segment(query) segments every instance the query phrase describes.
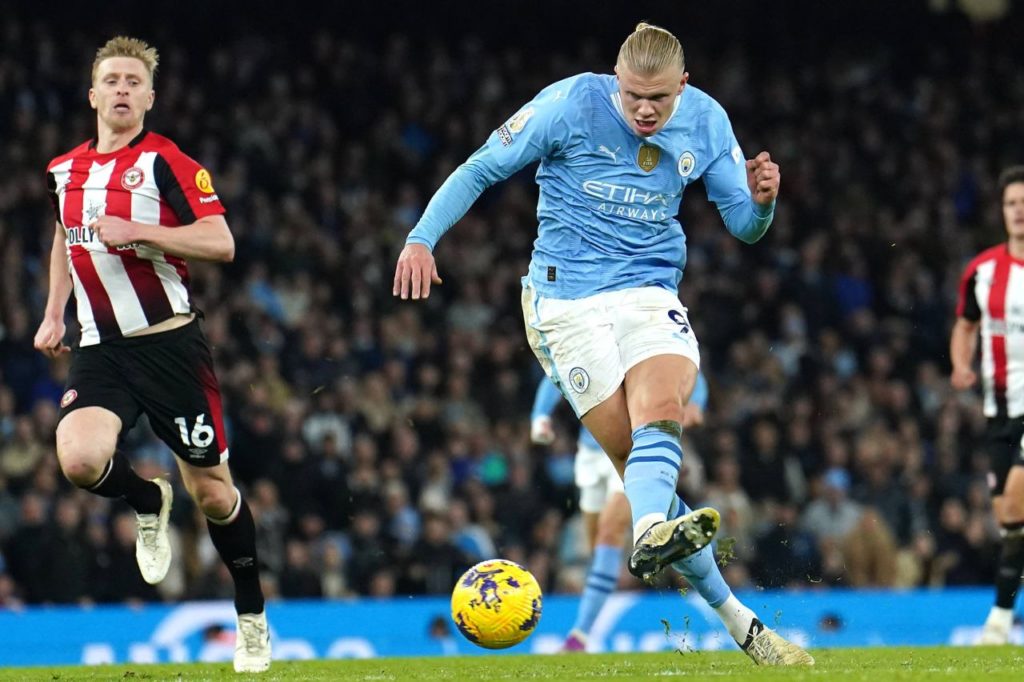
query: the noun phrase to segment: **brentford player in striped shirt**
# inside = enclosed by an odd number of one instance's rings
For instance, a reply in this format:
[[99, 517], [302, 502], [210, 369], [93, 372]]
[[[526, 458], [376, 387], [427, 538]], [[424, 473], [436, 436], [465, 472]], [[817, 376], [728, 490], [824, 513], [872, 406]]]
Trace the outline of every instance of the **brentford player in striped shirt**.
[[[261, 672], [270, 665], [270, 640], [259, 579], [254, 520], [248, 506], [232, 483], [219, 389], [209, 349], [190, 296], [186, 260], [231, 261], [235, 246], [209, 173], [166, 138], [144, 129], [142, 120], [154, 102], [153, 76], [158, 62], [157, 50], [134, 38], [115, 37], [96, 52], [88, 101], [97, 114], [97, 136], [49, 163], [47, 177], [57, 219], [50, 264], [48, 301], [44, 318], [35, 337], [35, 347], [52, 358], [70, 350], [72, 361], [56, 434], [58, 458], [65, 476], [74, 484], [104, 497], [124, 499], [138, 514], [137, 558], [143, 578], [153, 585], [164, 579], [172, 559], [167, 526], [173, 492], [165, 479], [143, 480], [116, 448], [121, 432], [131, 428], [141, 414], [146, 414], [156, 434], [176, 453], [183, 484], [207, 517], [211, 539], [235, 581], [238, 634], [234, 665], [238, 672]], [[64, 345], [64, 310], [74, 292], [82, 338], [73, 350]]]
[[1002, 551], [996, 578], [996, 601], [986, 621], [979, 644], [1007, 644], [1012, 625], [1014, 604], [1024, 568], [1024, 412], [1024, 165], [1004, 170], [999, 181], [1007, 242], [983, 251], [968, 264], [961, 279], [956, 322], [952, 332], [950, 350], [952, 366], [951, 383], [955, 389], [968, 389], [978, 381], [972, 367], [980, 332], [982, 381], [984, 392], [984, 414], [988, 419], [985, 446], [991, 460], [990, 486], [992, 491], [994, 513], [1002, 529]]

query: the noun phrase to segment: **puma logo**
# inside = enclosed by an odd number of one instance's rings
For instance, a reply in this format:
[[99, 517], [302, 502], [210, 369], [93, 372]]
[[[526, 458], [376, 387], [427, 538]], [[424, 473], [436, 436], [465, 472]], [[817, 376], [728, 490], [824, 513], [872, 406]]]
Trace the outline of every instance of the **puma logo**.
[[598, 146], [598, 152], [604, 154], [608, 156], [612, 159], [614, 163], [617, 163], [617, 154], [621, 148], [621, 146], [616, 147], [614, 151], [603, 145]]

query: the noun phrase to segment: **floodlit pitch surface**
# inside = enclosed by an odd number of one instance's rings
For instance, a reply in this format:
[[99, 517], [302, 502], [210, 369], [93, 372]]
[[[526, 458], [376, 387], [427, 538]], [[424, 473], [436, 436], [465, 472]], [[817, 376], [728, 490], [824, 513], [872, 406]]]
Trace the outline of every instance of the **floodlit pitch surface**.
[[270, 672], [260, 675], [236, 675], [229, 664], [179, 664], [0, 669], [0, 680], [232, 680], [255, 679], [267, 682], [274, 680], [418, 681], [439, 680], [459, 681], [524, 680], [654, 680], [670, 678], [701, 680], [799, 680], [887, 682], [891, 680], [1020, 680], [1024, 670], [1024, 650], [1019, 646], [970, 648], [946, 647], [812, 650], [817, 662], [813, 668], [758, 668], [739, 652], [704, 652], [637, 654], [491, 656], [275, 662]]

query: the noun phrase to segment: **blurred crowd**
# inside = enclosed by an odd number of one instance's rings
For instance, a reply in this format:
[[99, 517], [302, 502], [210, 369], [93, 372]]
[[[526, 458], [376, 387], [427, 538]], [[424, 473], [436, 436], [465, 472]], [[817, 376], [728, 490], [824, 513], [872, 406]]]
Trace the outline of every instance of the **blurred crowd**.
[[[539, 49], [470, 34], [383, 33], [374, 38], [320, 26], [300, 32], [226, 33], [198, 50], [166, 30], [145, 34], [163, 53], [147, 127], [169, 136], [211, 170], [238, 247], [233, 264], [192, 264], [193, 297], [202, 308], [225, 399], [233, 472], [255, 515], [267, 594], [288, 598], [447, 593], [460, 572], [482, 558], [501, 556], [528, 564], [546, 591], [579, 591], [589, 563], [571, 473], [577, 427], [567, 410], [559, 415], [559, 437], [550, 449], [529, 444], [528, 413], [540, 371], [524, 340], [518, 294], [535, 232], [535, 190], [530, 169], [485, 194], [436, 250], [443, 282], [425, 303], [400, 303], [390, 296], [394, 259], [436, 186], [498, 126], [547, 83], [580, 71], [609, 71], [631, 20], [622, 20], [608, 41], [565, 32]], [[928, 586], [990, 583], [999, 533], [990, 516], [986, 459], [976, 446], [984, 424], [978, 396], [949, 389], [947, 349], [959, 273], [970, 256], [1003, 236], [994, 180], [1002, 166], [1024, 161], [1024, 65], [1009, 32], [1014, 18], [986, 26], [922, 10], [903, 37], [835, 24], [811, 31], [795, 16], [768, 23], [775, 36], [766, 46], [739, 17], [703, 33], [678, 21], [692, 80], [724, 104], [748, 157], [765, 148], [782, 165], [782, 192], [773, 228], [757, 246], [731, 238], [698, 187], [687, 194], [682, 215], [689, 257], [680, 293], [696, 330], [711, 394], [705, 425], [687, 434], [681, 487], [689, 505], [711, 504], [724, 515], [718, 554], [733, 587]], [[55, 420], [68, 362], [47, 362], [31, 345], [43, 309], [53, 222], [44, 176], [47, 160], [92, 136], [95, 120], [85, 98], [92, 53], [111, 33], [107, 27], [57, 29], [14, 16], [0, 27], [0, 515], [0, 605], [228, 597], [232, 584], [205, 532], [205, 523], [179, 485], [172, 516], [175, 562], [158, 589], [143, 583], [134, 564], [134, 515], [127, 506], [76, 490], [61, 477], [54, 449]], [[121, 445], [143, 477], [175, 471], [174, 457], [142, 422]], [[641, 588], [624, 574], [622, 588]]]

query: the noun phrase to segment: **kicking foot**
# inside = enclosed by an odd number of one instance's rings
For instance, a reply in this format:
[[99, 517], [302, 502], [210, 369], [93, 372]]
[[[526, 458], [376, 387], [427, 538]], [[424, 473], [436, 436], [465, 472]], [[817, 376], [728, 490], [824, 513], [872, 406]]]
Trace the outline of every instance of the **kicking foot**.
[[271, 649], [269, 629], [265, 612], [257, 614], [238, 614], [235, 651], [234, 658], [234, 670], [239, 673], [256, 673], [263, 672], [269, 669], [271, 660]]
[[664, 568], [699, 551], [710, 543], [718, 527], [720, 519], [719, 513], [711, 508], [702, 508], [672, 520], [657, 523], [649, 528], [637, 541], [629, 561], [628, 570], [635, 576], [645, 581], [649, 581]]
[[755, 618], [752, 622], [745, 641], [740, 644], [741, 648], [757, 665], [780, 666], [809, 666], [814, 665], [814, 658], [801, 648], [785, 639], [773, 630], [765, 627], [759, 619]]
[[173, 493], [170, 484], [167, 480], [158, 477], [151, 481], [160, 487], [161, 505], [159, 512], [155, 514], [137, 514], [136, 558], [142, 576], [147, 583], [156, 585], [161, 582], [168, 572], [171, 560], [171, 548], [168, 533], [168, 520], [172, 503]]

